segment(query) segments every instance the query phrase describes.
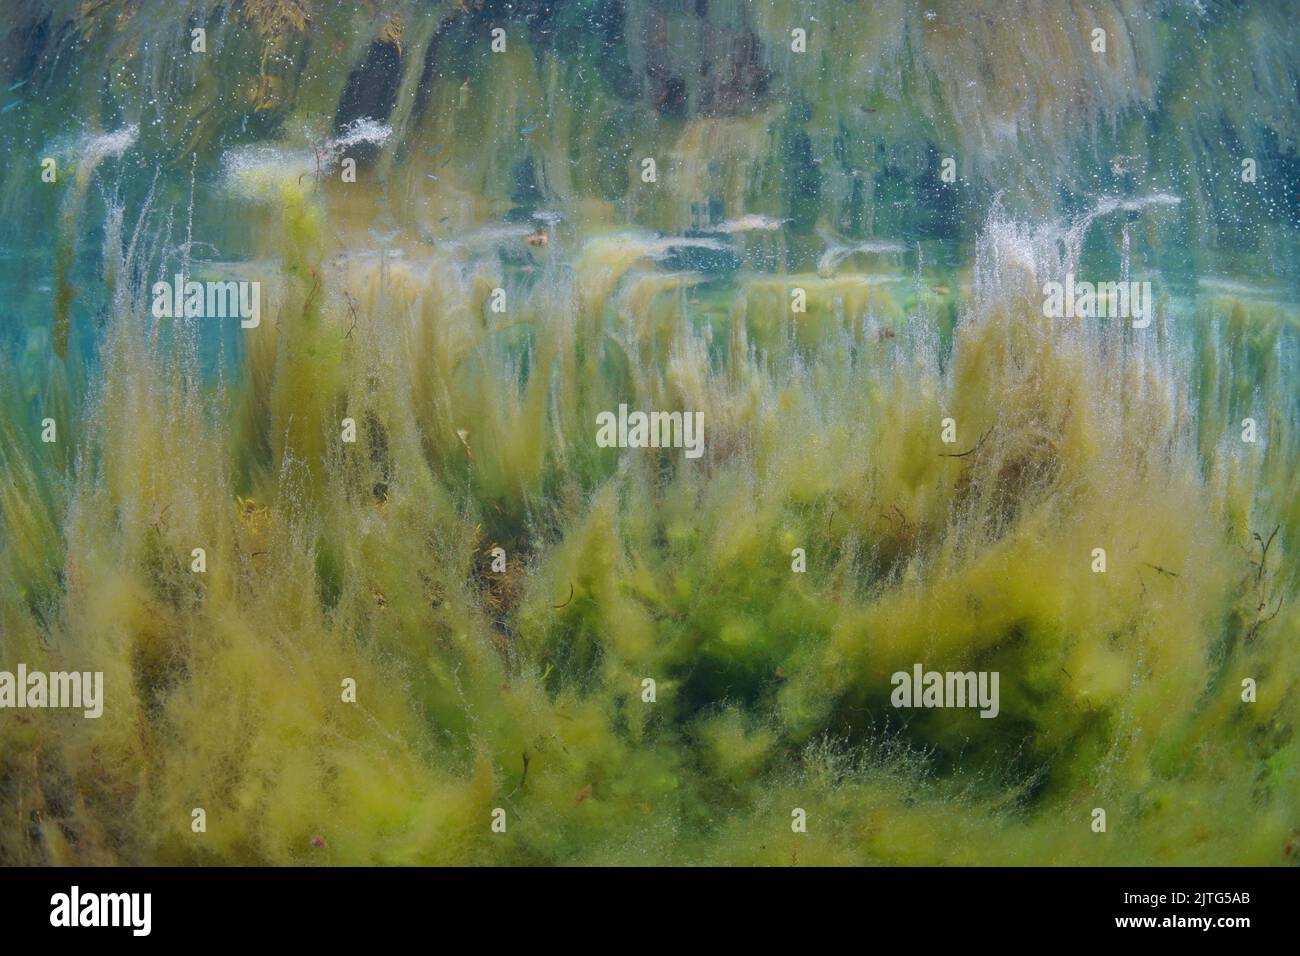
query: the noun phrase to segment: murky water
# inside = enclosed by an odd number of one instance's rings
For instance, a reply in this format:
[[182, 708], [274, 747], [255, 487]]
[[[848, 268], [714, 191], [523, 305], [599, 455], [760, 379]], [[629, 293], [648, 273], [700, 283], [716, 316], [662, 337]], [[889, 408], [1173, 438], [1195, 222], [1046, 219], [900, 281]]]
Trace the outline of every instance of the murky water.
[[[23, 0], [0, 13], [0, 344], [0, 812], [0, 861], [11, 863], [1292, 863], [1300, 823], [1296, 476], [1300, 436], [1300, 34], [1287, 4], [638, 0], [337, 4], [300, 0], [192, 4], [192, 17], [139, 4]], [[103, 673], [103, 713], [6, 701], [4, 674], [27, 671]], [[922, 695], [925, 673], [999, 675], [995, 708]], [[680, 427], [702, 419], [699, 457]]]

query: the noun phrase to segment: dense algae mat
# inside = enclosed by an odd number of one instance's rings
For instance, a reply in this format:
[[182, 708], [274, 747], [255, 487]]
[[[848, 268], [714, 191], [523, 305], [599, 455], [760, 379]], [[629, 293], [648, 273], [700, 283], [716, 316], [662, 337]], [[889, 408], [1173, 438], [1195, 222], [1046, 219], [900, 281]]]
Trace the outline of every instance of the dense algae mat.
[[[1297, 32], [1284, 6], [1028, 4], [1009, 22], [999, 4], [558, 2], [337, 5], [294, 0], [243, 0], [147, 18], [137, 3], [12, 3], [3, 30], [0, 123], [10, 148], [0, 278], [7, 296], [0, 429], [0, 669], [103, 671], [105, 713], [0, 709], [0, 863], [1295, 864], [1300, 818], [1300, 613], [1297, 603]], [[1043, 317], [1043, 285], [1069, 274], [1152, 280], [1158, 291], [1152, 323]], [[262, 283], [261, 321], [153, 318], [153, 283], [176, 276]], [[892, 673], [928, 669], [1000, 673], [1000, 713], [891, 707]], [[598, 448], [596, 415], [619, 408], [703, 411], [705, 450]], [[946, 155], [961, 156], [961, 181], [942, 186]], [[797, 25], [812, 26], [807, 55], [789, 49]], [[1257, 159], [1258, 183], [1240, 181], [1241, 156]], [[58, 182], [39, 184], [42, 158], [57, 159]], [[207, 52], [189, 53], [192, 27], [206, 26]], [[1100, 58], [1088, 46], [1097, 25], [1112, 43]], [[657, 182], [642, 181], [642, 157], [658, 157]]]

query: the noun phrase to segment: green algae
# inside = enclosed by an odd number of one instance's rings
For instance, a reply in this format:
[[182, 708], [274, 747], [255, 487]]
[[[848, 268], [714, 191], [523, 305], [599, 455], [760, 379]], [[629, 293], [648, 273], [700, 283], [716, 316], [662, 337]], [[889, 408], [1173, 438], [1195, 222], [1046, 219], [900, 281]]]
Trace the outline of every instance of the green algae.
[[[105, 670], [112, 699], [134, 701], [139, 717], [70, 727], [51, 715], [6, 722], [6, 794], [54, 827], [5, 835], [12, 860], [320, 862], [1279, 862], [1294, 816], [1292, 607], [1248, 639], [1249, 533], [1284, 515], [1254, 493], [1205, 477], [1160, 391], [1100, 401], [1087, 372], [1100, 359], [1032, 332], [1034, 313], [1011, 296], [998, 314], [960, 327], [946, 375], [905, 342], [868, 337], [846, 352], [843, 327], [811, 325], [760, 364], [744, 349], [718, 368], [698, 332], [644, 327], [625, 343], [672, 375], [630, 375], [616, 388], [569, 323], [539, 320], [530, 368], [523, 376], [473, 313], [426, 308], [407, 334], [349, 327], [348, 307], [286, 251], [284, 309], [268, 322], [264, 369], [223, 399], [278, 424], [251, 470], [230, 469], [230, 435], [166, 354], [120, 338], [91, 439], [98, 466], [74, 478], [72, 515], [56, 544], [54, 503], [18, 485], [5, 499], [6, 649], [37, 661], [82, 658]], [[612, 464], [578, 457], [590, 408], [628, 391], [638, 401], [712, 408], [707, 464], [698, 472], [664, 454]], [[889, 672], [915, 662], [1003, 673], [1003, 717], [984, 726], [969, 712], [937, 711], [903, 723], [886, 708]], [[41, 621], [16, 589], [36, 573], [13, 564], [32, 542], [67, 555], [56, 620]], [[943, 458], [936, 426], [943, 408], [962, 408], [962, 445], [995, 428], [976, 456]], [[550, 370], [565, 365], [598, 396], [563, 405]], [[286, 199], [287, 249], [311, 250], [311, 222]], [[483, 553], [499, 541], [515, 556], [502, 583], [482, 571]], [[335, 440], [341, 411], [353, 412], [366, 440], [350, 447]], [[1271, 580], [1295, 575], [1283, 540], [1266, 566]], [[438, 326], [432, 340], [463, 339], [450, 353], [403, 345]], [[1087, 811], [1107, 805], [1113, 832], [1089, 839]], [[1090, 573], [1087, 554], [1101, 540], [1113, 557], [1106, 576]], [[1237, 697], [1242, 674], [1260, 680], [1260, 701], [1245, 708]], [[206, 807], [210, 829], [201, 841], [188, 830], [190, 806]], [[207, 544], [208, 574], [187, 573], [194, 541]], [[813, 820], [807, 840], [788, 831], [792, 806]], [[509, 807], [507, 835], [487, 830], [494, 806]], [[358, 704], [339, 702], [342, 677], [358, 681]], [[807, 548], [808, 573], [791, 572], [792, 548]], [[1001, 341], [1037, 342], [1014, 361]], [[957, 827], [960, 838], [935, 841], [938, 820]], [[643, 678], [656, 679], [657, 701], [642, 702]], [[905, 747], [906, 759], [881, 755], [888, 740]], [[40, 482], [28, 463], [7, 472]]]

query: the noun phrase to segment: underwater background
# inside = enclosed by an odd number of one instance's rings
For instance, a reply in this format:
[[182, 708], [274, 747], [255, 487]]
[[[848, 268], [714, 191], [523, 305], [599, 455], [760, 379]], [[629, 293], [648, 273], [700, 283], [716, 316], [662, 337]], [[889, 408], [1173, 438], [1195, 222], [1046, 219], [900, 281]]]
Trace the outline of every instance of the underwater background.
[[[0, 42], [0, 669], [103, 671], [104, 711], [0, 709], [0, 864], [1296, 864], [1300, 859], [1300, 609], [1297, 605], [1300, 437], [1300, 5], [1286, 0], [516, 0], [1, 0]], [[618, 408], [702, 411], [705, 453], [598, 446], [595, 416]], [[894, 708], [892, 673], [926, 670], [999, 672], [1000, 711]], [[1152, 283], [1152, 321], [1044, 316], [1044, 288], [1065, 278]], [[260, 283], [261, 319], [154, 316], [154, 284], [175, 278]]]

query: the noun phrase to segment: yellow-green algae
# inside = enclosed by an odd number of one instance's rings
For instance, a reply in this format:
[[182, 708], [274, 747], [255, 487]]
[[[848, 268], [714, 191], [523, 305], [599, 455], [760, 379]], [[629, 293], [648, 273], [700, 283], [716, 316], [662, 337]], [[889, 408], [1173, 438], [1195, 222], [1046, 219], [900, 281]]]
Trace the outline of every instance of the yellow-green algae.
[[[1005, 262], [959, 326], [947, 369], [913, 328], [886, 339], [813, 303], [804, 335], [772, 335], [764, 352], [749, 348], [744, 313], [733, 316], [721, 361], [710, 357], [709, 336], [666, 301], [631, 318], [591, 310], [580, 294], [554, 309], [562, 280], [507, 319], [485, 308], [485, 284], [456, 284], [445, 253], [429, 251], [423, 272], [367, 273], [368, 285], [324, 256], [322, 207], [311, 186], [284, 185], [280, 197], [278, 306], [250, 340], [245, 385], [205, 390], [187, 350], [148, 334], [124, 287], [107, 337], [104, 380], [83, 420], [66, 419], [58, 445], [38, 445], [6, 425], [0, 589], [5, 661], [106, 673], [106, 718], [11, 710], [2, 722], [3, 858], [12, 862], [526, 863], [557, 862], [891, 863], [1283, 863], [1297, 817], [1295, 606], [1258, 627], [1257, 594], [1290, 594], [1295, 572], [1289, 549], [1300, 511], [1285, 489], [1296, 454], [1290, 420], [1279, 414], [1260, 452], [1234, 450], [1231, 387], [1200, 388], [1195, 411], [1161, 362], [1123, 345], [1124, 330], [1045, 320], [1021, 265]], [[621, 454], [592, 448], [594, 412], [624, 400], [636, 407], [706, 408], [709, 454], [694, 466], [671, 450]], [[943, 669], [998, 669], [1003, 676], [1001, 716], [934, 710], [905, 723], [887, 706], [889, 673], [918, 661]], [[1281, 406], [1284, 381], [1268, 357], [1267, 322], [1237, 303], [1225, 318], [1229, 345], [1201, 368], [1228, 383], [1246, 374]], [[937, 423], [951, 413], [967, 457], [946, 457]], [[527, 369], [504, 344], [520, 321], [528, 327]], [[493, 576], [486, 551], [499, 543], [512, 557], [507, 573]], [[1253, 534], [1282, 525], [1263, 567]], [[617, 257], [586, 263], [592, 273], [635, 266]], [[791, 808], [808, 810], [808, 834], [790, 832]], [[338, 440], [343, 417], [359, 422], [355, 446]], [[505, 835], [488, 830], [496, 806], [510, 810]], [[1241, 703], [1241, 678], [1258, 680], [1258, 702]], [[1094, 806], [1108, 809], [1108, 833], [1090, 831]], [[808, 573], [791, 573], [792, 548], [808, 550]], [[207, 549], [207, 573], [188, 570], [194, 546]], [[340, 701], [342, 678], [358, 681], [358, 703]], [[996, 221], [981, 255], [1000, 262]], [[1105, 575], [1089, 568], [1095, 546], [1110, 555]], [[209, 828], [192, 834], [190, 808], [202, 806]], [[645, 676], [657, 679], [657, 702], [640, 700]], [[764, 279], [741, 308], [762, 309]]]

